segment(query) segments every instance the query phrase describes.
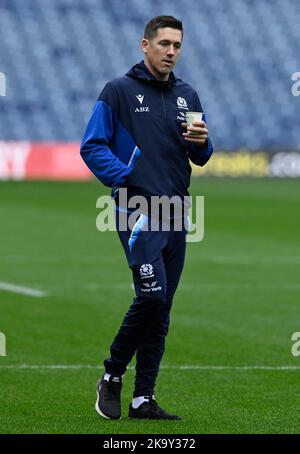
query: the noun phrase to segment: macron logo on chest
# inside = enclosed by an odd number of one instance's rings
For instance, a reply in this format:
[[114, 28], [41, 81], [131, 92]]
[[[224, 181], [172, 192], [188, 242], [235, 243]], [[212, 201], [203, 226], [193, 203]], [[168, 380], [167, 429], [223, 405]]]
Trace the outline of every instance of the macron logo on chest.
[[136, 97], [140, 103], [141, 105], [143, 103], [144, 95], [138, 94], [140, 95], [136, 95]]
[[[135, 112], [148, 112], [150, 111], [149, 107], [145, 107], [144, 106], [140, 107], [136, 107], [135, 109]], [[144, 99], [144, 95], [139, 94], [137, 95], [136, 96], [136, 97], [138, 100], [140, 104], [142, 104]]]

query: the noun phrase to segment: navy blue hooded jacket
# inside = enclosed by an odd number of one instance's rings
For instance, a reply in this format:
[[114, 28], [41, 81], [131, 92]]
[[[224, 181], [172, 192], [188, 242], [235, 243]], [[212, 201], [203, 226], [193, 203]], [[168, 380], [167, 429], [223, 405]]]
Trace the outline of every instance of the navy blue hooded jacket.
[[209, 159], [213, 151], [210, 138], [203, 147], [186, 141], [181, 135], [184, 131], [181, 125], [185, 120], [185, 112], [190, 111], [203, 112], [197, 93], [191, 86], [179, 79], [171, 71], [168, 82], [155, 79], [144, 63], [140, 62], [125, 75], [106, 84], [96, 103], [81, 144], [81, 155], [87, 166], [103, 184], [113, 188], [112, 195], [116, 196], [119, 187], [127, 187], [129, 195], [157, 196], [166, 195], [170, 197], [177, 195], [181, 197], [188, 195], [191, 171], [189, 160], [202, 167]]

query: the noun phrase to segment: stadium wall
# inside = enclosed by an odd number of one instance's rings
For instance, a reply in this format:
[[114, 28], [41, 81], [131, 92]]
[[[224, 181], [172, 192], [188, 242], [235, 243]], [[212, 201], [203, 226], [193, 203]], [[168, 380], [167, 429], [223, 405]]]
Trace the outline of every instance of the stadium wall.
[[[80, 142], [18, 142], [8, 141], [0, 143], [0, 180], [32, 180], [36, 179], [55, 180], [91, 180], [93, 176], [82, 160], [79, 153]], [[193, 176], [236, 177], [300, 177], [300, 152], [291, 150], [279, 151], [267, 151], [263, 150], [253, 151], [246, 149], [241, 149], [230, 152], [219, 150], [215, 152], [207, 166], [201, 167], [192, 165]]]

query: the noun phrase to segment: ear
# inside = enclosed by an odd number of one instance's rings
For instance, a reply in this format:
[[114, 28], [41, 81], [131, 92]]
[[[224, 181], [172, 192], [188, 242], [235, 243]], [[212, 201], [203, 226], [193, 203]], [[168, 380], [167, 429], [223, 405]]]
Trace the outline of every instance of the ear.
[[148, 51], [149, 40], [144, 38], [143, 38], [141, 42], [141, 47], [142, 51], [146, 54]]

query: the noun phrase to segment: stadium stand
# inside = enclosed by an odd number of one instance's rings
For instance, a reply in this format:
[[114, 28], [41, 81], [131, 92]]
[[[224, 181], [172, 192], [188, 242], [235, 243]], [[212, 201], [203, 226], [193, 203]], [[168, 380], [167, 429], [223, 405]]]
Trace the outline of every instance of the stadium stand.
[[0, 99], [0, 140], [71, 141], [80, 140], [93, 105], [106, 81], [123, 74], [142, 57], [139, 46], [144, 24], [154, 15], [171, 14], [183, 20], [186, 31], [181, 59], [176, 68], [176, 74], [190, 83], [198, 90], [208, 118], [208, 124], [216, 146], [226, 150], [246, 147], [251, 149], [300, 148], [300, 98], [291, 95], [291, 75], [300, 69], [300, 43], [299, 38], [300, 2], [296, 0], [285, 0], [283, 8], [280, 0], [203, 0], [196, 2], [181, 0], [110, 0], [0, 0], [0, 69], [7, 77], [7, 96]]

